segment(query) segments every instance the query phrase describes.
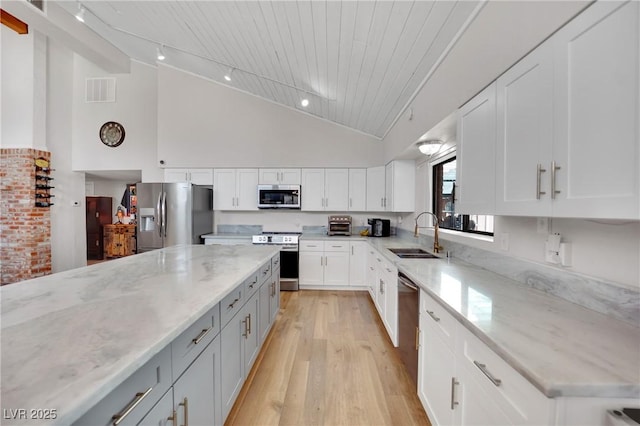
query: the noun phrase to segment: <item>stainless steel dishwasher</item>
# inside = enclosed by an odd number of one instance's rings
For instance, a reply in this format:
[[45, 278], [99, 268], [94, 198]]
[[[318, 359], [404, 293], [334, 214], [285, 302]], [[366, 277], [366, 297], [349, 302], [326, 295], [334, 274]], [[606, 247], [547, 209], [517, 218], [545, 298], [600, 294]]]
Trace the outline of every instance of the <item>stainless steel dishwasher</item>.
[[404, 273], [398, 273], [398, 351], [401, 359], [414, 383], [417, 389], [418, 355], [419, 315], [419, 288]]

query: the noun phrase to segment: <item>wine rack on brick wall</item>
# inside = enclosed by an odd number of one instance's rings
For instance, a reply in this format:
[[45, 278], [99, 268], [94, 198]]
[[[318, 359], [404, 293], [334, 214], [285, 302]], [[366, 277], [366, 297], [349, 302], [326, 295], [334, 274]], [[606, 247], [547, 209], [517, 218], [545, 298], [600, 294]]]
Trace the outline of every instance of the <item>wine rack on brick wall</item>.
[[50, 200], [55, 196], [51, 194], [51, 189], [55, 188], [51, 184], [54, 178], [50, 176], [51, 172], [50, 163], [46, 158], [37, 158], [35, 161], [35, 206], [47, 208], [52, 206], [53, 202]]
[[[0, 153], [0, 186], [1, 190], [0, 205], [0, 283], [3, 285], [51, 274], [51, 208], [36, 207], [38, 189], [36, 187], [36, 174], [42, 173], [35, 168], [36, 159], [44, 159], [50, 163], [52, 155], [48, 152], [29, 148], [1, 148]], [[49, 169], [47, 176], [51, 177]]]

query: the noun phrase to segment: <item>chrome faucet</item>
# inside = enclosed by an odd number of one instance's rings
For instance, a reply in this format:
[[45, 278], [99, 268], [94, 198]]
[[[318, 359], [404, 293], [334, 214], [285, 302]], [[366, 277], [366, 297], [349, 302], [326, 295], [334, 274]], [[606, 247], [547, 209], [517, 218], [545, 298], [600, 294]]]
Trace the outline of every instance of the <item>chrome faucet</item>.
[[415, 219], [414, 237], [418, 238], [419, 234], [418, 233], [419, 228], [428, 228], [426, 227], [418, 227], [418, 220], [422, 215], [426, 214], [430, 214], [434, 219], [434, 242], [433, 249], [434, 253], [439, 253], [443, 248], [439, 243], [439, 219], [435, 214], [431, 212], [426, 211], [419, 214]]

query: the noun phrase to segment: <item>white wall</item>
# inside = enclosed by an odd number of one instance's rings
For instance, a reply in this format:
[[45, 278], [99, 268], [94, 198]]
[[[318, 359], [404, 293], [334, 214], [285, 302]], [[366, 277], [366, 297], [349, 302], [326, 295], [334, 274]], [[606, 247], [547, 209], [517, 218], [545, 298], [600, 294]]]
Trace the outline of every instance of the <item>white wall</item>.
[[158, 160], [164, 160], [166, 167], [363, 167], [382, 164], [382, 143], [376, 139], [338, 125], [230, 88], [211, 81], [165, 66], [158, 66]]
[[[75, 171], [130, 170], [142, 170], [143, 181], [162, 180], [162, 171], [156, 167], [157, 111], [157, 91], [156, 68], [132, 61], [130, 74], [110, 74], [78, 55], [74, 55], [73, 81], [73, 105], [72, 166]], [[89, 103], [85, 102], [85, 78], [116, 77], [116, 102]], [[125, 140], [119, 147], [113, 148], [105, 146], [99, 139], [99, 129], [106, 121], [117, 121], [125, 127]]]
[[[71, 144], [72, 130], [72, 100], [69, 94], [73, 89], [73, 52], [49, 39], [46, 71], [47, 70], [47, 145], [51, 154], [54, 182], [54, 205], [51, 209], [51, 232], [52, 272], [58, 272], [86, 265], [86, 256], [84, 178], [84, 173], [72, 172], [71, 167], [72, 148]], [[75, 201], [78, 205], [74, 206]]]
[[1, 132], [0, 145], [4, 148], [31, 148], [43, 150], [47, 150], [46, 143], [46, 38], [37, 32], [32, 31], [28, 34], [20, 35], [3, 25], [0, 28], [1, 50], [1, 82], [0, 86], [1, 94], [1, 107], [0, 111], [1, 123]]

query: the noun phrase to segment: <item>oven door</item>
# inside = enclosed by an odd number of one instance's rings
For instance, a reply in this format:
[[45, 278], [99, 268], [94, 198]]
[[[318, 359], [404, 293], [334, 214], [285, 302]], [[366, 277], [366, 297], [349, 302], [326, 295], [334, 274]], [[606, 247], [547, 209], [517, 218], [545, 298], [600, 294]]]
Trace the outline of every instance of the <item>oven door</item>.
[[295, 291], [299, 290], [299, 259], [297, 245], [295, 248], [283, 246], [280, 252], [280, 289], [287, 291]]
[[300, 194], [300, 185], [258, 185], [258, 208], [264, 209], [273, 208], [300, 209], [301, 205]]

